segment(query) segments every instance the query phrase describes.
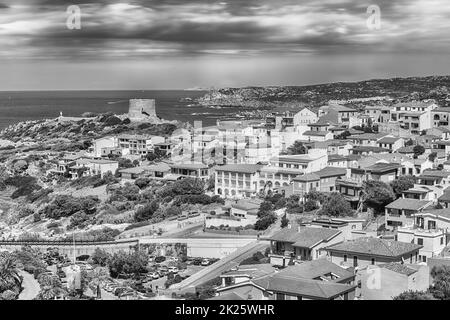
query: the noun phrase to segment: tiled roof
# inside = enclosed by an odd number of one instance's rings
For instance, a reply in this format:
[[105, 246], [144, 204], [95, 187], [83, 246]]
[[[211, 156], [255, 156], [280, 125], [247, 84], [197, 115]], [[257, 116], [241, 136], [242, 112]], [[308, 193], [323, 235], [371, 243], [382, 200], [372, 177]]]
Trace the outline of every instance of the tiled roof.
[[438, 199], [440, 201], [445, 201], [450, 202], [450, 190], [446, 190]]
[[422, 200], [407, 198], [400, 198], [386, 205], [386, 208], [392, 209], [396, 209], [403, 210], [401, 209], [410, 210], [419, 210], [431, 204], [431, 201]]
[[321, 178], [331, 177], [336, 176], [341, 176], [346, 175], [347, 170], [345, 168], [333, 167], [328, 166], [318, 171], [317, 171], [313, 173], [317, 175]]
[[217, 296], [207, 299], [208, 300], [245, 300], [243, 297], [238, 294], [234, 292], [230, 292], [225, 294]]
[[405, 146], [400, 148], [395, 152], [402, 153], [414, 153], [414, 146]]
[[377, 143], [382, 144], [392, 144], [396, 142], [402, 138], [396, 137], [384, 137], [382, 138], [381, 139], [377, 141]]
[[320, 276], [323, 276], [329, 273], [333, 273], [339, 277], [337, 281], [348, 278], [352, 277], [354, 274], [339, 266], [331, 262], [325, 258], [321, 258], [314, 260], [305, 262], [294, 266], [290, 266], [279, 272], [280, 275], [289, 276], [294, 276], [303, 278], [308, 279], [314, 279]]
[[396, 170], [401, 167], [401, 165], [396, 163], [375, 163], [375, 164], [368, 167], [366, 167], [366, 170], [370, 171], [373, 173], [380, 173], [393, 170]]
[[391, 263], [380, 265], [380, 267], [387, 269], [400, 274], [403, 274], [408, 276], [416, 272], [417, 272], [417, 270], [400, 263], [391, 262]]
[[341, 231], [332, 229], [311, 227], [301, 227], [299, 231], [293, 228], [285, 228], [276, 233], [270, 237], [270, 240], [284, 242], [288, 242], [293, 243], [293, 246], [297, 247], [310, 248], [323, 241], [327, 241], [337, 235], [341, 233]]
[[423, 246], [411, 243], [402, 242], [382, 239], [370, 237], [363, 237], [350, 241], [348, 241], [329, 246], [330, 247], [325, 248], [330, 251], [336, 251], [345, 252], [356, 253], [380, 256], [389, 257], [393, 258], [398, 257], [419, 249], [423, 247]]
[[200, 169], [208, 169], [208, 166], [202, 163], [177, 163], [173, 164], [170, 164], [171, 169], [172, 168], [189, 169], [193, 170]]
[[262, 165], [250, 164], [226, 164], [228, 165], [214, 167], [216, 171], [219, 171], [235, 172], [242, 173], [254, 173], [261, 169], [263, 167]]
[[325, 136], [330, 133], [327, 131], [306, 131], [302, 134], [304, 135], [309, 136]]
[[233, 276], [247, 276], [250, 278], [257, 278], [271, 274], [275, 272], [275, 268], [271, 265], [273, 264], [266, 263], [262, 264], [242, 265], [238, 266], [236, 270], [229, 270], [223, 273], [222, 272], [222, 276], [232, 277]]
[[289, 294], [321, 299], [330, 299], [350, 291], [354, 290], [355, 286], [339, 283], [305, 279], [294, 276], [284, 276], [279, 273], [251, 281], [261, 287], [269, 291], [279, 292]]
[[308, 173], [310, 174], [299, 175], [292, 179], [293, 181], [306, 182], [312, 181], [316, 181], [320, 180], [320, 176], [315, 173]]
[[428, 176], [439, 177], [446, 178], [450, 176], [450, 172], [445, 170], [436, 170], [428, 169], [423, 172], [421, 176]]

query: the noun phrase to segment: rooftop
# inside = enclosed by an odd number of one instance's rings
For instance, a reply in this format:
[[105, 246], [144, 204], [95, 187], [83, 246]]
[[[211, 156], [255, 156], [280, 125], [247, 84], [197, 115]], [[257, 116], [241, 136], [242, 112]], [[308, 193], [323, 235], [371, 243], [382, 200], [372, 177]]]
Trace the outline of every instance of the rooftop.
[[292, 243], [294, 247], [311, 248], [320, 243], [324, 241], [327, 241], [341, 233], [341, 231], [332, 229], [312, 227], [300, 227], [300, 231], [297, 230], [297, 228], [285, 228], [277, 232], [269, 238], [270, 240], [283, 242], [287, 242]]
[[407, 265], [399, 263], [393, 262], [379, 266], [382, 268], [384, 268], [400, 274], [406, 275], [408, 276], [417, 272], [417, 270], [407, 266]]
[[399, 137], [384, 137], [380, 139], [376, 142], [379, 144], [392, 144], [396, 142], [402, 138]]
[[214, 167], [216, 171], [219, 171], [235, 172], [242, 173], [248, 173], [252, 174], [258, 171], [263, 167], [262, 165], [252, 164], [226, 164], [228, 165]]
[[330, 273], [332, 273], [339, 277], [340, 280], [345, 279], [354, 276], [354, 274], [339, 266], [325, 258], [321, 258], [315, 260], [309, 261], [296, 265], [288, 267], [278, 273], [279, 275], [288, 276], [299, 277], [307, 279], [314, 279], [320, 276], [324, 276]]
[[407, 198], [400, 198], [386, 205], [386, 208], [402, 210], [402, 209], [407, 210], [418, 210], [422, 209], [431, 204], [431, 201], [422, 200]]
[[322, 299], [330, 299], [350, 291], [354, 290], [355, 286], [332, 282], [299, 278], [298, 276], [293, 276], [283, 275], [281, 272], [258, 279], [252, 280], [253, 283], [269, 291], [282, 292], [291, 295], [296, 295]]
[[411, 243], [402, 242], [382, 239], [370, 237], [363, 237], [353, 240], [340, 243], [327, 247], [327, 250], [331, 251], [335, 251], [356, 253], [380, 256], [394, 258], [398, 258], [404, 255], [414, 251], [418, 250], [424, 246]]

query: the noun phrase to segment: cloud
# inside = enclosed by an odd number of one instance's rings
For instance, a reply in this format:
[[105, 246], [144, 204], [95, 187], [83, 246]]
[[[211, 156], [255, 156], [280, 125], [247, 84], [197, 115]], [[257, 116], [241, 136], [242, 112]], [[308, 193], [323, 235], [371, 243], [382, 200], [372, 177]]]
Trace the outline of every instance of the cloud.
[[[50, 0], [16, 1], [8, 0], [0, 8], [4, 11], [0, 18], [0, 57], [40, 59], [66, 58], [70, 59], [143, 58], [168, 55], [172, 56], [219, 55], [263, 55], [269, 53], [289, 54], [316, 53], [337, 51], [342, 52], [363, 51], [372, 52], [381, 51], [404, 52], [429, 50], [434, 51], [450, 50], [450, 31], [450, 3], [445, 0], [381, 0], [377, 2], [381, 9], [381, 30], [369, 30], [366, 25], [367, 15], [367, 5], [357, 0], [281, 0], [277, 1], [263, 0], [224, 0], [220, 1], [204, 0], [142, 0], [119, 1], [115, 4], [110, 1], [78, 0], [64, 1]], [[79, 4], [81, 11], [81, 30], [70, 30], [66, 28], [67, 5]]]

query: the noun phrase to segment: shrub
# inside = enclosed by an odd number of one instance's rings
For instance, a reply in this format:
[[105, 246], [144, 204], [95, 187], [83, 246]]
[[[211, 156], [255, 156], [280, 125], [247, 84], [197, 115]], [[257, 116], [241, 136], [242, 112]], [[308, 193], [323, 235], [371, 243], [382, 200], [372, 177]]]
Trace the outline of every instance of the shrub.
[[156, 256], [154, 260], [156, 263], [160, 263], [165, 261], [166, 259], [166, 257], [162, 256], [157, 256], [157, 258]]
[[159, 207], [159, 205], [157, 201], [153, 201], [143, 206], [145, 207], [140, 208], [135, 212], [134, 217], [135, 221], [139, 222], [142, 221], [150, 219]]
[[148, 221], [143, 221], [135, 223], [134, 223], [127, 226], [124, 230], [127, 231], [125, 230], [130, 230], [141, 227], [145, 226], [150, 225], [150, 222]]

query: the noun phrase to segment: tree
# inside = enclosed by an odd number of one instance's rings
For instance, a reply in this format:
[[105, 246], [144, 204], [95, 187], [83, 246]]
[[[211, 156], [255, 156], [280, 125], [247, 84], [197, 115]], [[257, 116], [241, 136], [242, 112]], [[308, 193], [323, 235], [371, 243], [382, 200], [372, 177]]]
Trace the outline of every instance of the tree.
[[147, 220], [151, 218], [157, 210], [159, 207], [159, 205], [157, 201], [151, 201], [151, 202], [140, 208], [135, 212], [134, 216], [134, 220], [138, 222]]
[[111, 258], [111, 254], [110, 254], [104, 250], [97, 247], [91, 257], [92, 262], [95, 264], [102, 266], [107, 266], [109, 261]]
[[108, 263], [110, 273], [112, 277], [117, 278], [121, 273], [138, 275], [139, 273], [146, 272], [146, 268], [148, 263], [148, 256], [145, 252], [141, 251], [135, 251], [131, 253], [127, 253], [120, 251], [114, 254], [111, 259], [109, 265]]
[[450, 300], [450, 267], [445, 265], [441, 266], [434, 266], [430, 273], [433, 278], [434, 282], [432, 286], [431, 286], [429, 290], [433, 297], [440, 300]]
[[402, 293], [397, 296], [393, 297], [393, 300], [435, 300], [433, 296], [433, 295], [428, 292], [424, 291], [414, 291], [410, 290]]
[[413, 140], [411, 138], [405, 142], [405, 146], [413, 146], [415, 144]]
[[289, 222], [288, 218], [287, 220], [287, 216], [285, 213], [281, 219], [281, 228], [284, 228], [288, 226]]
[[321, 214], [334, 217], [348, 216], [352, 215], [352, 209], [350, 204], [341, 194], [337, 192], [333, 192], [327, 197], [324, 203], [320, 212]]
[[390, 184], [393, 190], [397, 197], [401, 196], [403, 192], [413, 187], [415, 182], [415, 177], [410, 175], [406, 175], [404, 176], [400, 176]]
[[430, 153], [428, 157], [429, 161], [434, 162], [437, 156], [437, 153], [435, 152], [431, 152], [433, 153]]
[[38, 276], [37, 279], [40, 285], [40, 291], [37, 297], [38, 300], [52, 300], [56, 297], [62, 295], [67, 295], [67, 290], [63, 289], [61, 281], [57, 276], [51, 274], [43, 273]]
[[416, 158], [421, 155], [425, 152], [425, 148], [424, 147], [420, 145], [417, 145], [413, 147], [414, 157], [415, 158]]
[[383, 212], [384, 206], [391, 202], [395, 199], [395, 194], [391, 187], [382, 181], [369, 180], [363, 182], [362, 190], [363, 194], [363, 200], [365, 204], [373, 209], [378, 213]]
[[297, 140], [298, 141], [295, 141], [293, 145], [289, 146], [287, 149], [287, 153], [290, 155], [307, 154], [308, 151], [301, 141]]
[[273, 206], [271, 202], [269, 201], [265, 201], [261, 203], [257, 214], [258, 217], [261, 218], [265, 216], [273, 211]]
[[139, 178], [135, 180], [135, 185], [139, 187], [140, 190], [144, 189], [150, 184], [151, 180], [151, 179], [143, 177], [144, 178]]
[[[9, 290], [13, 292], [17, 295], [19, 292], [21, 286], [22, 280], [21, 276], [19, 275], [19, 271], [17, 265], [17, 261], [14, 254], [7, 252], [0, 252], [0, 294], [5, 292], [5, 291]], [[9, 295], [10, 294], [4, 294]]]
[[255, 224], [254, 229], [257, 230], [265, 230], [272, 224], [276, 221], [276, 217], [275, 214], [271, 213], [269, 213], [267, 214], [258, 220], [257, 221]]

